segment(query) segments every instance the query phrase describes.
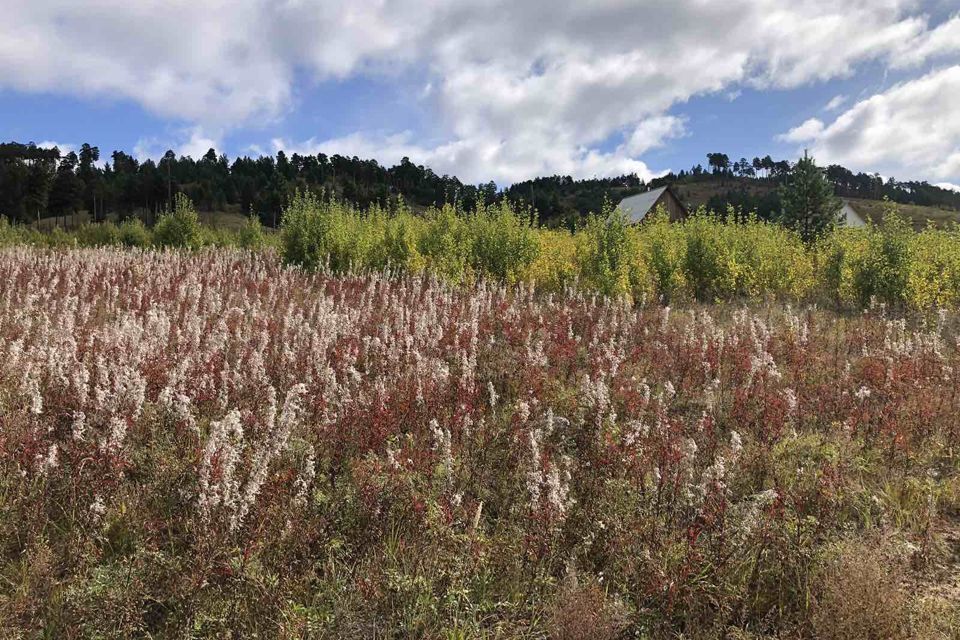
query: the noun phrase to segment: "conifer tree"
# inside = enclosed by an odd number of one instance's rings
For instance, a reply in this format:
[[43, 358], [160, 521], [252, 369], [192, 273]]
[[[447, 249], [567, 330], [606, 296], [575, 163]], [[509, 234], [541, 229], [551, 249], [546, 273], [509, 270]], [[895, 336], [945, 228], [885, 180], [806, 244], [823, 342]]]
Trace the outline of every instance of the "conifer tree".
[[790, 172], [786, 186], [781, 190], [781, 196], [783, 209], [781, 217], [783, 224], [796, 230], [806, 242], [810, 242], [838, 223], [842, 204], [834, 194], [833, 186], [827, 179], [823, 171], [815, 163], [814, 159], [805, 152], [804, 157], [800, 159]]

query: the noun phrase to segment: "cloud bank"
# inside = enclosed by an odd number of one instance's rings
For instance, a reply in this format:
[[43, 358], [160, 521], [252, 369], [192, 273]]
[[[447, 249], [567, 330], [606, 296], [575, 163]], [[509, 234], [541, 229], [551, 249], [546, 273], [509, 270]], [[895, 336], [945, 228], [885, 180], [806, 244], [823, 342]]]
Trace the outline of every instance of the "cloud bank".
[[865, 169], [902, 178], [930, 178], [946, 181], [960, 176], [960, 108], [960, 64], [933, 71], [921, 77], [898, 84], [885, 91], [858, 102], [829, 123], [814, 119], [808, 120], [782, 136], [787, 142], [804, 143], [821, 163], [836, 163], [853, 168]]
[[[436, 0], [356, 0], [346, 3], [318, 0], [245, 0], [90, 0], [81, 4], [46, 0], [11, 0], [0, 23], [0, 88], [129, 100], [184, 127], [183, 149], [219, 139], [224, 132], [281, 121], [296, 105], [300, 83], [361, 76], [396, 78], [413, 70], [429, 84], [409, 88], [410, 100], [421, 100], [436, 126], [427, 145], [405, 131], [364, 130], [331, 140], [279, 141], [289, 149], [308, 148], [390, 160], [400, 153], [471, 181], [492, 177], [504, 183], [540, 174], [607, 175], [633, 171], [646, 178], [655, 174], [641, 158], [646, 153], [688, 132], [679, 108], [693, 97], [711, 93], [735, 94], [741, 86], [774, 91], [851, 75], [858, 64], [876, 59], [891, 68], [915, 69], [931, 60], [944, 61], [956, 53], [960, 16], [933, 27], [919, 2], [908, 0], [855, 0], [841, 4], [828, 0], [729, 0], [723, 4], [698, 0], [601, 0], [585, 3]], [[840, 152], [840, 139], [859, 142], [866, 139], [842, 123], [862, 120], [860, 102], [819, 132], [812, 123], [787, 134], [789, 140], [811, 140], [832, 152]], [[917, 145], [908, 150], [917, 167], [934, 166], [941, 175], [957, 177], [956, 156], [934, 163]], [[859, 159], [880, 155], [869, 145], [854, 152]], [[881, 101], [899, 109], [903, 100], [891, 95]]]

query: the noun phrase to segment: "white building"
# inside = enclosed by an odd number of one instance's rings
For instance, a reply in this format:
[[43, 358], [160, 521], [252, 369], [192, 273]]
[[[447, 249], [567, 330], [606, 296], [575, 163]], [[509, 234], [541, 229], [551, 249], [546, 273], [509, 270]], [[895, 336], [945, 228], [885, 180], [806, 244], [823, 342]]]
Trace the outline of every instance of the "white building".
[[842, 200], [843, 206], [841, 213], [845, 226], [850, 227], [862, 227], [866, 226], [866, 222], [862, 216], [854, 209], [847, 199]]

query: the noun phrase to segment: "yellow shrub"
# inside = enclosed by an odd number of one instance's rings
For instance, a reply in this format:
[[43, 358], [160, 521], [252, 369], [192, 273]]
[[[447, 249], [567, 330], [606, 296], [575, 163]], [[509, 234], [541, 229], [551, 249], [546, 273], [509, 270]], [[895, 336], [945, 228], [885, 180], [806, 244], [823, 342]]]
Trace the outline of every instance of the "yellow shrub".
[[907, 288], [906, 299], [909, 306], [919, 309], [926, 309], [934, 307], [956, 306], [960, 301], [960, 235], [956, 230], [946, 231], [928, 228], [915, 236], [912, 240], [911, 255], [907, 276]]
[[636, 230], [639, 254], [656, 293], [666, 299], [693, 297], [706, 301], [763, 297], [800, 298], [808, 294], [814, 282], [813, 260], [797, 234], [778, 225], [750, 219], [742, 223], [726, 223], [701, 211], [682, 223], [670, 223], [665, 215], [657, 214]]
[[666, 301], [686, 297], [688, 289], [684, 266], [687, 248], [682, 225], [671, 223], [663, 210], [657, 212], [634, 232], [638, 247], [637, 260], [642, 263], [643, 271], [648, 274], [653, 290]]
[[813, 249], [815, 265], [815, 278], [823, 294], [834, 302], [841, 304], [850, 304], [857, 300], [856, 276], [868, 250], [870, 229], [840, 228], [823, 238]]
[[540, 246], [537, 258], [528, 267], [522, 279], [536, 284], [538, 288], [548, 291], [558, 292], [575, 280], [577, 276], [576, 253], [576, 242], [573, 234], [566, 231], [541, 229], [537, 234]]

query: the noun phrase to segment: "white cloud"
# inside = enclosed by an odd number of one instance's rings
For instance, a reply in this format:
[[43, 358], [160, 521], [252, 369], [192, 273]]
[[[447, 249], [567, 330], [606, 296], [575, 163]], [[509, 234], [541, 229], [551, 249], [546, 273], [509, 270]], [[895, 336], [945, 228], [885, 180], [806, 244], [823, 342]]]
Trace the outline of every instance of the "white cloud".
[[953, 55], [960, 55], [960, 14], [954, 16], [929, 32], [925, 32], [906, 42], [896, 51], [891, 54], [891, 65], [895, 68], [904, 68], [918, 66], [929, 60], [941, 58]]
[[919, 78], [904, 82], [855, 104], [829, 124], [814, 120], [809, 120], [783, 135], [782, 139], [797, 143], [808, 143], [816, 157], [823, 163], [839, 163], [853, 169], [874, 171], [903, 178], [948, 180], [960, 178], [960, 111], [956, 107], [960, 99], [960, 64], [933, 71]]
[[206, 133], [202, 127], [196, 126], [183, 129], [176, 134], [172, 143], [169, 139], [149, 138], [142, 138], [138, 140], [133, 149], [133, 156], [142, 162], [151, 158], [156, 160], [169, 150], [173, 150], [177, 156], [188, 156], [194, 159], [199, 159], [206, 154], [209, 149], [217, 149], [219, 145], [218, 137], [213, 137]]
[[[0, 26], [0, 88], [126, 99], [184, 126], [220, 131], [269, 124], [297, 106], [297, 90], [305, 81], [379, 74], [399, 78], [412, 69], [419, 80], [408, 95], [432, 110], [431, 143], [414, 144], [369, 130], [332, 141], [388, 155], [406, 147], [421, 160], [441, 163], [437, 170], [509, 181], [540, 173], [592, 174], [646, 168], [636, 157], [677, 134], [676, 116], [666, 115], [691, 98], [703, 94], [736, 95], [742, 87], [789, 88], [850, 74], [864, 60], [887, 60], [907, 42], [923, 48], [923, 59], [942, 54], [953, 32], [930, 28], [917, 0], [805, 0], [788, 4], [778, 0], [730, 0], [720, 3], [697, 0], [598, 0], [588, 3], [556, 3], [545, 0], [355, 0], [349, 3], [318, 0], [276, 2], [212, 0], [90, 0], [79, 4], [43, 0], [7, 0]], [[626, 130], [629, 140], [610, 151], [603, 151]]]
[[257, 144], [249, 144], [243, 151], [244, 154], [255, 156], [260, 156], [267, 155], [263, 148]]
[[[59, 149], [62, 158], [71, 152], [79, 154], [81, 146], [75, 143], [65, 142], [59, 142], [51, 140], [46, 140], [35, 143], [37, 147], [49, 149], [55, 147]], [[101, 155], [99, 160], [93, 163], [96, 167], [104, 168], [111, 158]]]
[[793, 128], [786, 133], [778, 135], [777, 139], [784, 142], [797, 143], [816, 139], [822, 134], [824, 127], [824, 123], [820, 120], [816, 118], [811, 118], [798, 126]]
[[943, 182], [933, 185], [940, 188], [953, 191], [960, 192], [960, 185], [948, 182]]
[[77, 95], [129, 99], [162, 116], [207, 123], [237, 123], [253, 117], [276, 116], [288, 103], [291, 95], [292, 69], [288, 63], [260, 44], [269, 36], [261, 20], [263, 9], [259, 3], [229, 3], [218, 0], [205, 2], [150, 0], [93, 0], [81, 3], [21, 0], [4, 3], [4, 19], [0, 24], [0, 85], [23, 91], [47, 91]]
[[835, 111], [844, 105], [848, 100], [847, 96], [843, 95], [837, 95], [830, 100], [824, 107], [823, 110], [828, 112]]
[[385, 165], [397, 164], [404, 157], [418, 158], [431, 152], [428, 148], [411, 143], [413, 135], [409, 131], [398, 134], [370, 137], [366, 134], [356, 133], [338, 138], [319, 140], [315, 138], [300, 142], [288, 141], [282, 138], [274, 138], [271, 143], [273, 153], [283, 150], [286, 154], [315, 155], [322, 153], [329, 155], [339, 155], [347, 157], [373, 158]]
[[78, 152], [78, 146], [74, 144], [47, 140], [35, 143], [38, 148], [50, 149], [56, 147], [60, 152], [62, 157], [72, 152]]
[[205, 134], [202, 128], [198, 127], [191, 128], [189, 139], [177, 147], [178, 155], [190, 156], [195, 159], [199, 159], [205, 155], [210, 149], [215, 149], [219, 146], [217, 139]]
[[639, 156], [650, 149], [662, 146], [667, 139], [681, 137], [686, 133], [685, 123], [684, 119], [669, 115], [655, 117], [643, 120], [636, 126], [622, 148], [631, 156]]
[[319, 140], [313, 138], [299, 143], [278, 138], [271, 141], [273, 152], [284, 150], [287, 154], [315, 155], [319, 153], [374, 159], [386, 166], [397, 164], [405, 156], [413, 162], [431, 167], [436, 173], [455, 175], [468, 184], [493, 179], [502, 186], [516, 180], [518, 176], [528, 176], [554, 174], [589, 176], [608, 176], [635, 173], [642, 179], [649, 180], [665, 173], [653, 171], [643, 162], [632, 158], [623, 152], [622, 146], [613, 152], [606, 153], [591, 149], [560, 144], [546, 150], [531, 148], [526, 154], [514, 146], [493, 141], [464, 142], [460, 141], [432, 146], [414, 143], [412, 132], [406, 131], [400, 134], [384, 135], [356, 133], [337, 138]]
[[[960, 145], [958, 145], [953, 152], [935, 166], [933, 174], [939, 177], [960, 177]], [[955, 137], [955, 144], [957, 143]]]

